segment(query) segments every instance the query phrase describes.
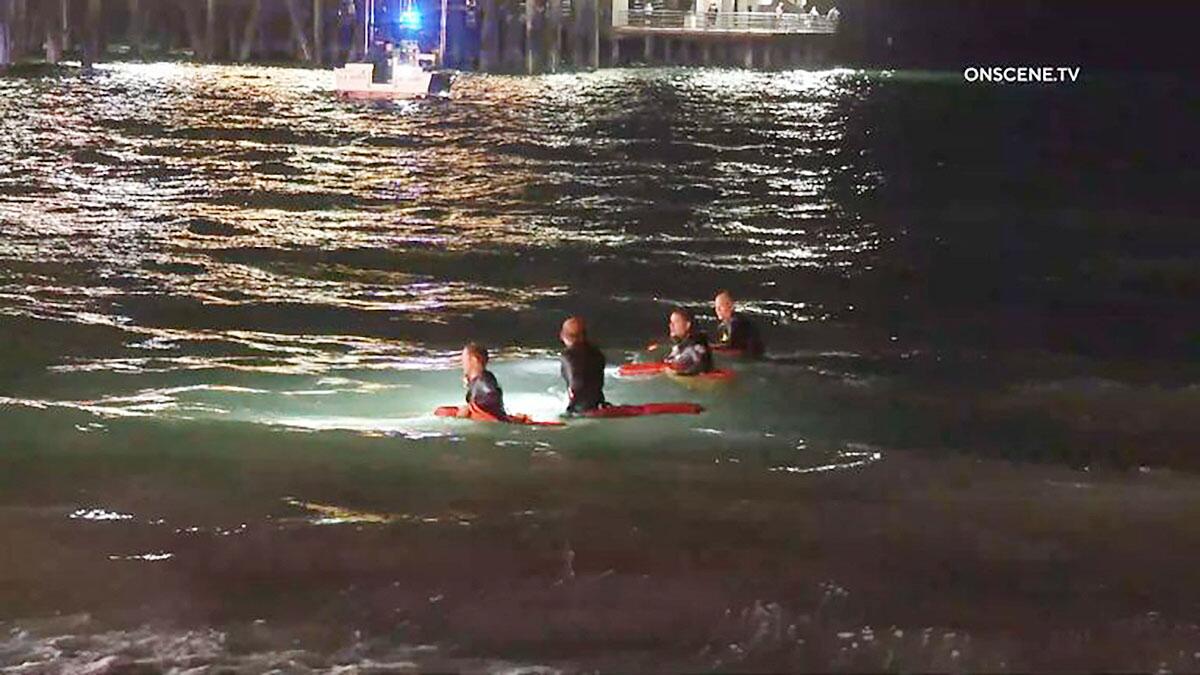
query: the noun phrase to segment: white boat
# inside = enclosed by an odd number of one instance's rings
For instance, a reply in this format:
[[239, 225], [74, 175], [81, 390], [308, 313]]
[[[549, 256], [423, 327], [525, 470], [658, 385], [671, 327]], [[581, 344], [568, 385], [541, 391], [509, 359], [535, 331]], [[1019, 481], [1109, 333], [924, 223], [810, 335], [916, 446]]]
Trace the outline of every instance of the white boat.
[[[388, 43], [387, 52], [379, 62], [352, 62], [334, 70], [334, 88], [338, 95], [351, 98], [394, 99], [408, 99], [450, 95], [451, 73], [434, 69], [444, 56], [446, 38], [445, 25], [447, 0], [443, 0], [439, 55], [420, 52], [416, 39], [403, 39], [395, 49]], [[412, 31], [408, 34], [415, 38], [420, 26], [420, 13], [416, 11], [415, 0], [401, 0], [401, 24]], [[364, 35], [363, 53], [370, 54], [375, 43], [374, 0], [366, 0], [367, 22]]]
[[375, 81], [376, 63], [350, 63], [334, 70], [334, 88], [338, 95], [350, 98], [401, 99], [448, 96], [451, 79], [450, 74], [432, 70], [433, 55], [420, 54], [415, 61], [400, 53], [391, 59], [390, 71], [381, 83]]

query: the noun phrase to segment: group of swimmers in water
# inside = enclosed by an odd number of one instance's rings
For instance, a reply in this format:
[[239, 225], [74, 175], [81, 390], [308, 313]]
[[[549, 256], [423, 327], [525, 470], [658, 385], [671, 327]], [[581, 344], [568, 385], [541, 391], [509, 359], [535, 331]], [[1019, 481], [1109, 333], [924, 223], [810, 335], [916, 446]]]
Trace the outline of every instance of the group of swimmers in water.
[[[706, 334], [696, 329], [691, 313], [681, 308], [674, 309], [669, 316], [668, 326], [672, 347], [662, 360], [674, 374], [687, 377], [697, 376], [714, 370], [713, 350], [732, 353], [751, 359], [762, 358], [764, 348], [760, 333], [751, 321], [735, 309], [734, 299], [728, 291], [721, 291], [715, 296], [713, 308], [720, 323], [717, 344], [711, 345]], [[561, 354], [561, 374], [568, 391], [567, 415], [583, 415], [609, 406], [603, 392], [606, 357], [588, 338], [585, 320], [576, 316], [565, 319], [560, 332], [560, 338], [565, 348]], [[459, 417], [469, 417], [481, 413], [494, 419], [504, 420], [509, 417], [504, 407], [502, 390], [494, 374], [487, 369], [488, 353], [486, 348], [475, 342], [463, 348], [461, 359], [467, 406], [459, 409]], [[655, 352], [659, 346], [653, 343], [648, 349]]]

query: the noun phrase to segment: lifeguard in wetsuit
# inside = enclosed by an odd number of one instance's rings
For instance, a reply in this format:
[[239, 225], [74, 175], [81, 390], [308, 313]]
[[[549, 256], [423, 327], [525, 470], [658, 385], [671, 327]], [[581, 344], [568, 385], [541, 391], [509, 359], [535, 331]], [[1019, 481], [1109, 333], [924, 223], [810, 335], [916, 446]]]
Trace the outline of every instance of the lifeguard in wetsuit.
[[461, 358], [463, 372], [467, 406], [459, 408], [459, 417], [470, 417], [473, 411], [484, 413], [502, 421], [508, 418], [504, 408], [502, 391], [494, 375], [486, 369], [488, 358], [487, 350], [478, 344], [472, 343], [464, 347]]
[[714, 298], [714, 311], [720, 322], [718, 345], [732, 350], [736, 350], [751, 358], [757, 359], [762, 357], [764, 352], [763, 342], [757, 329], [751, 321], [735, 310], [734, 300], [729, 292], [723, 290]]
[[663, 360], [672, 366], [673, 370], [679, 375], [696, 375], [714, 370], [712, 354], [706, 335], [702, 332], [692, 330], [692, 316], [685, 309], [675, 309], [669, 317], [669, 332], [675, 346]]
[[587, 340], [585, 320], [578, 317], [571, 317], [563, 323], [560, 333], [560, 338], [566, 348], [561, 355], [561, 373], [568, 389], [569, 402], [567, 408], [567, 414], [582, 414], [608, 405], [603, 395], [604, 373], [606, 360], [602, 352]]

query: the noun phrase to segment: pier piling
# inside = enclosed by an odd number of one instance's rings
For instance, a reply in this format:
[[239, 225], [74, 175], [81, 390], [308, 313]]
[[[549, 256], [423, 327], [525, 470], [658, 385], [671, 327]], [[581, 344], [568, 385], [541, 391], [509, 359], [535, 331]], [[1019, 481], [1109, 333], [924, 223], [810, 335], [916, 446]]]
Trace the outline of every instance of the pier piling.
[[[312, 63], [316, 62], [314, 46], [310, 46], [302, 11], [296, 4], [296, 0], [284, 0], [292, 31], [292, 38], [299, 57], [306, 62]], [[216, 0], [207, 0], [211, 3]]]
[[64, 53], [71, 50], [70, 29], [70, 21], [69, 0], [60, 0], [59, 7], [60, 31], [60, 44], [61, 48]]
[[216, 38], [217, 0], [206, 0], [204, 51], [204, 56], [205, 60], [211, 61], [215, 59], [216, 55]]
[[83, 45], [82, 65], [86, 69], [91, 67], [99, 57], [101, 51], [102, 35], [102, 7], [101, 0], [88, 0], [87, 9], [87, 20], [84, 26], [85, 35]]
[[448, 67], [466, 69], [475, 67], [470, 54], [478, 52], [477, 33], [469, 30], [466, 6], [460, 1], [453, 5], [448, 5], [447, 15], [449, 24], [447, 35], [448, 48], [450, 53]]
[[584, 26], [584, 0], [572, 0], [573, 20], [573, 27], [571, 39], [572, 49], [573, 54], [572, 61], [573, 65], [577, 68], [582, 67], [585, 57]]
[[313, 0], [312, 5], [312, 18], [313, 50], [314, 64], [319, 65], [323, 64], [323, 38], [322, 34], [323, 30], [323, 6], [321, 0]]
[[600, 65], [600, 21], [601, 17], [600, 6], [600, 0], [586, 0], [585, 5], [588, 9], [589, 29], [589, 67], [593, 70], [599, 69]]
[[498, 0], [480, 0], [481, 19], [481, 32], [479, 62], [480, 69], [485, 72], [491, 72], [497, 70], [499, 63], [499, 15]]
[[536, 21], [538, 10], [537, 0], [524, 0], [524, 14], [525, 24], [524, 29], [525, 51], [525, 72], [528, 74], [534, 74], [537, 60], [536, 53]]
[[7, 65], [15, 61], [22, 51], [24, 23], [22, 16], [22, 6], [18, 0], [8, 0], [0, 4], [0, 66]]
[[557, 73], [560, 67], [562, 47], [563, 0], [548, 0], [548, 33], [547, 68], [550, 73]]
[[244, 62], [249, 60], [257, 35], [262, 0], [252, 0], [244, 28], [242, 33], [240, 46], [237, 57], [238, 61]]
[[522, 12], [517, 10], [520, 8], [510, 1], [504, 4], [504, 11], [505, 19], [503, 28], [504, 70], [511, 73], [521, 72], [525, 58], [522, 36], [524, 28]]
[[127, 36], [134, 54], [139, 58], [142, 58], [144, 52], [143, 45], [143, 29], [144, 20], [142, 14], [140, 0], [129, 0], [128, 12], [129, 14]]
[[7, 17], [0, 16], [0, 67], [6, 67], [12, 62], [11, 50], [9, 43], [9, 30]]

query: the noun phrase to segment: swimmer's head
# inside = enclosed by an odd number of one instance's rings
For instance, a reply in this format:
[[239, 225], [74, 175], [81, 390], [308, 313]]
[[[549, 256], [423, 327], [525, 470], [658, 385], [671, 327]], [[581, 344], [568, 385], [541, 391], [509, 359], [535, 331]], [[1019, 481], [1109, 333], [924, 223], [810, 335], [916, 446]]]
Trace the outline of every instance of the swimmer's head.
[[672, 338], [680, 339], [685, 337], [690, 333], [692, 324], [692, 318], [690, 313], [686, 310], [681, 308], [677, 308], [671, 314], [669, 318], [669, 333]]
[[734, 301], [730, 292], [726, 290], [722, 290], [716, 296], [714, 300], [714, 310], [717, 317], [722, 321], [729, 321], [733, 315], [735, 306]]
[[476, 375], [485, 369], [489, 359], [487, 349], [478, 344], [473, 342], [466, 345], [461, 354], [461, 363], [464, 375]]
[[569, 317], [562, 325], [560, 333], [560, 338], [565, 346], [570, 347], [579, 343], [586, 342], [587, 338], [586, 333], [586, 322], [580, 317]]

